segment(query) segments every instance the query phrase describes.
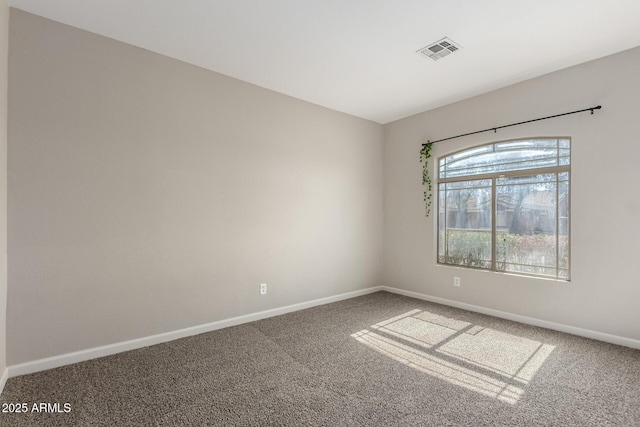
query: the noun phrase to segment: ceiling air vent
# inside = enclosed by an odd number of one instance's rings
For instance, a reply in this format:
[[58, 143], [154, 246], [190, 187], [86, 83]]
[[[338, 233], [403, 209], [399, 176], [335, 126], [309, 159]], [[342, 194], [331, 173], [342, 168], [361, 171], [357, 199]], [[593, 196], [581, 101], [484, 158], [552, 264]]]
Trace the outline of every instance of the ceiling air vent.
[[461, 49], [460, 45], [445, 37], [439, 41], [418, 50], [417, 53], [424, 56], [432, 59], [437, 60], [444, 57], [449, 55]]

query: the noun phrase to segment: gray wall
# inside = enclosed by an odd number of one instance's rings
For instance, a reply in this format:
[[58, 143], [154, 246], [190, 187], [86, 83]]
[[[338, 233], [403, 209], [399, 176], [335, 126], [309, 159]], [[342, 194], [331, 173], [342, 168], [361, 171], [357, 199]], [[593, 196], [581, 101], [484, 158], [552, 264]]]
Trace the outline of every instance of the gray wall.
[[9, 11], [8, 0], [1, 0], [0, 5], [0, 377], [4, 373], [7, 365], [6, 360], [6, 322], [7, 290], [7, 174], [7, 83], [8, 79], [7, 68], [9, 41]]
[[[15, 364], [159, 333], [378, 285], [381, 276], [383, 215], [382, 126], [304, 102], [121, 43], [12, 9], [10, 30], [9, 157], [9, 278], [7, 328], [8, 364]], [[265, 297], [258, 294], [259, 282], [268, 282], [269, 292]]]
[[[395, 122], [385, 126], [384, 172], [385, 176], [384, 266], [383, 284], [446, 299], [633, 339], [640, 339], [640, 263], [638, 259], [640, 236], [640, 201], [638, 197], [640, 146], [640, 77], [640, 47], [625, 52], [567, 69]], [[572, 281], [568, 283], [435, 265], [435, 215], [425, 219], [420, 180], [421, 169], [418, 152], [422, 143], [477, 130], [602, 104], [604, 108], [592, 116], [587, 113], [548, 120], [435, 144], [433, 150], [433, 159], [463, 148], [505, 139], [535, 136], [569, 136], [573, 138], [572, 149], [571, 214]], [[454, 274], [463, 280], [460, 288], [452, 287]]]

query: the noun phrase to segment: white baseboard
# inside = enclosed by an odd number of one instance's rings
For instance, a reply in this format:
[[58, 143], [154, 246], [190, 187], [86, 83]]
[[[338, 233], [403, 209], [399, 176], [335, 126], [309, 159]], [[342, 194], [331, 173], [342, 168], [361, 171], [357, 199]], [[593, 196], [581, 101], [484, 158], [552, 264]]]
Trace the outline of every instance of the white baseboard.
[[0, 394], [3, 392], [4, 388], [5, 385], [9, 377], [9, 373], [8, 368], [5, 368], [3, 373], [1, 377], [0, 378]]
[[636, 349], [640, 349], [640, 340], [604, 333], [548, 321], [515, 314], [446, 299], [401, 289], [385, 286], [380, 286], [381, 290], [414, 298], [462, 309], [489, 315], [517, 322], [549, 329], [584, 337]]
[[382, 290], [379, 286], [295, 304], [287, 306], [258, 312], [191, 327], [169, 332], [102, 346], [9, 366], [5, 371], [3, 379], [29, 374], [106, 356], [137, 349], [182, 338], [242, 324], [330, 303], [348, 299], [368, 294]]
[[0, 379], [0, 394], [8, 378], [29, 374], [136, 349], [233, 326], [339, 301], [361, 296], [379, 291], [384, 291], [493, 316], [522, 323], [554, 330], [623, 346], [640, 349], [640, 341], [633, 339], [575, 327], [515, 314], [446, 299], [386, 286], [379, 286], [341, 294], [240, 316], [160, 334], [140, 338], [98, 347], [27, 362], [7, 367]]

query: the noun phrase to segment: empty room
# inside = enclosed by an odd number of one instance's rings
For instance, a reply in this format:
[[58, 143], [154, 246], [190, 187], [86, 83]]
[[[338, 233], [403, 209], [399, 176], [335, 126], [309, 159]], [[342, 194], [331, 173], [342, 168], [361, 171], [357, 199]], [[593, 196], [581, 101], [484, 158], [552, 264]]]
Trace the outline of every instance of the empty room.
[[479, 1], [195, 0], [5, 0], [0, 11], [0, 426], [190, 425], [239, 426], [640, 426], [640, 103], [640, 3], [636, 0]]

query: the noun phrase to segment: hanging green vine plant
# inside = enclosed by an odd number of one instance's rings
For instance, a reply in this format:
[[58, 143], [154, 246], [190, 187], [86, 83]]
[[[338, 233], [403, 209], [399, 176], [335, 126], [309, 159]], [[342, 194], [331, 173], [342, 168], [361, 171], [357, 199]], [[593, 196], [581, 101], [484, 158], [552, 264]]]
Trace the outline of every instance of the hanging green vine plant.
[[432, 202], [432, 183], [428, 168], [428, 160], [431, 156], [432, 142], [428, 141], [425, 145], [423, 145], [420, 151], [420, 162], [423, 163], [423, 169], [422, 184], [426, 187], [424, 192], [425, 214], [426, 218], [430, 215]]

